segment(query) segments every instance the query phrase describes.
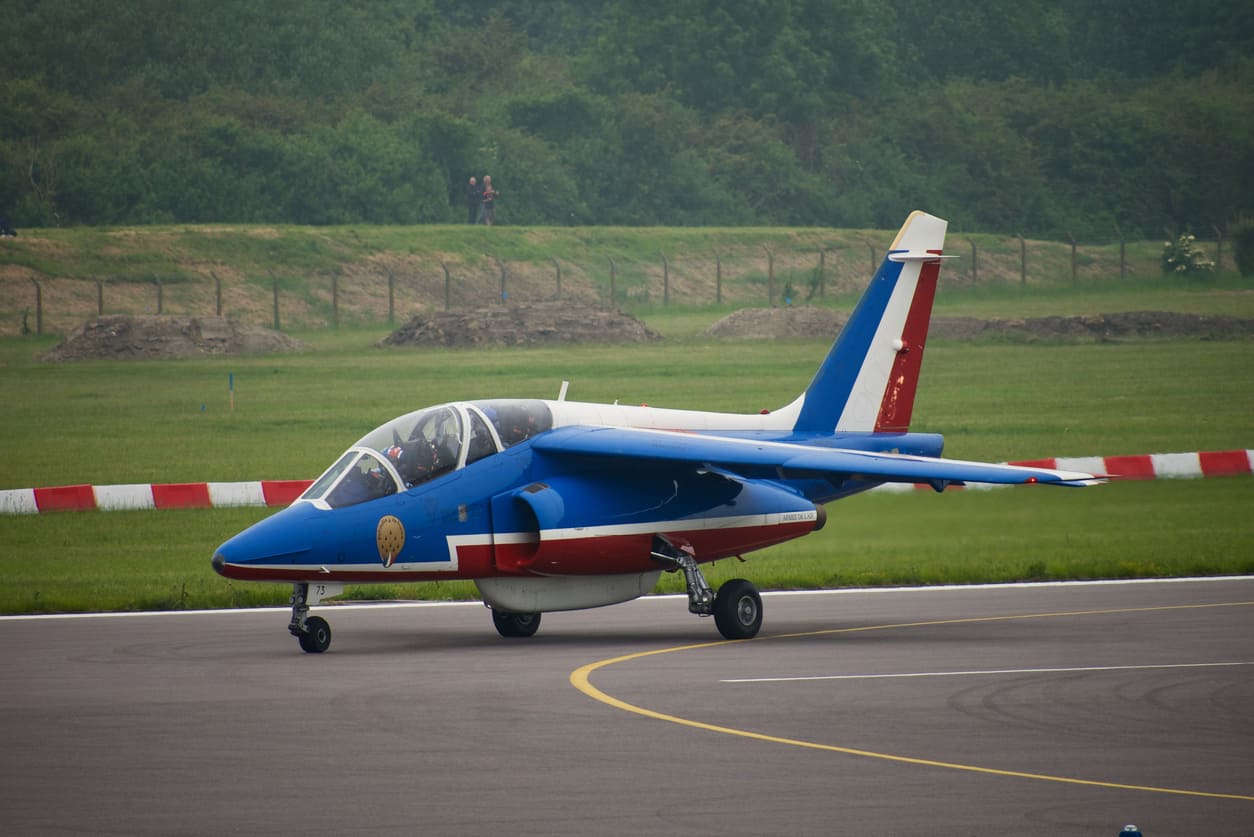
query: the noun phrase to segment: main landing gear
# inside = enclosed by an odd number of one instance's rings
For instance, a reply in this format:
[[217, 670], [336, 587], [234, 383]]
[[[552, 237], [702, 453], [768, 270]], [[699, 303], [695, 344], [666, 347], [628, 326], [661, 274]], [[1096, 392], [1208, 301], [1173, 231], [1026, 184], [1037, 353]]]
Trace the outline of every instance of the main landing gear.
[[507, 638], [525, 638], [533, 636], [538, 630], [541, 619], [541, 613], [515, 613], [500, 611], [492, 609], [492, 616], [494, 625], [501, 636]]
[[700, 616], [713, 616], [720, 634], [728, 640], [752, 639], [760, 630], [763, 616], [761, 598], [755, 586], [745, 579], [733, 579], [723, 584], [715, 594], [699, 568], [691, 551], [678, 547], [663, 536], [654, 536], [651, 558], [673, 570], [678, 570], [684, 573], [689, 601], [689, 611]]
[[327, 650], [331, 641], [331, 630], [327, 621], [321, 617], [308, 615], [310, 605], [316, 604], [324, 598], [337, 595], [342, 591], [342, 585], [314, 584], [312, 592], [310, 583], [294, 583], [290, 602], [292, 606], [292, 616], [288, 627], [289, 633], [296, 637], [302, 650], [308, 653], [321, 653]]

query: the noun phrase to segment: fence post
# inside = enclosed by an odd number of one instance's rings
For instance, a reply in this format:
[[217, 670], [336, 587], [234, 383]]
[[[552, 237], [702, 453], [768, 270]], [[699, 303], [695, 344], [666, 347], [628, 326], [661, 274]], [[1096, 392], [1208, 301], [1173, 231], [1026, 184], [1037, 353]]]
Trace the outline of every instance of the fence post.
[[666, 306], [669, 304], [669, 266], [668, 261], [664, 253], [659, 253], [663, 262], [663, 305]]
[[339, 293], [338, 282], [339, 270], [333, 270], [331, 279], [332, 283], [332, 324], [333, 328], [338, 328], [339, 322]]
[[280, 318], [279, 291], [279, 281], [273, 270], [269, 270], [272, 280], [273, 308], [273, 326], [275, 331], [281, 331]]
[[97, 316], [103, 316], [103, 282], [99, 279], [95, 280], [97, 291]]
[[616, 266], [614, 261], [611, 257], [609, 260], [610, 266], [610, 289], [609, 298], [611, 306], [615, 306], [616, 292]]
[[768, 306], [773, 308], [775, 306], [774, 297], [774, 278], [773, 253], [767, 248], [763, 246], [768, 258]]
[[497, 264], [499, 269], [500, 281], [500, 300], [503, 302], [508, 299], [506, 267], [503, 261], [498, 258], [493, 257]]
[[1071, 243], [1071, 271], [1073, 285], [1078, 281], [1078, 266], [1077, 243], [1075, 236], [1072, 232], [1067, 232]]
[[972, 239], [968, 239], [971, 249], [971, 280], [973, 285], [978, 284], [978, 248], [976, 242]]
[[554, 257], [552, 260], [555, 266], [556, 276], [556, 295], [555, 299], [560, 300], [561, 298], [561, 269], [559, 261]]
[[449, 311], [451, 306], [451, 278], [449, 268], [443, 260], [439, 260], [442, 267], [445, 279], [445, 311]]
[[870, 272], [873, 277], [878, 267], [878, 262], [874, 245], [868, 242], [867, 245], [870, 252]]
[[1215, 231], [1217, 238], [1217, 252], [1214, 271], [1218, 273], [1222, 271], [1223, 259], [1223, 233], [1217, 225], [1212, 225], [1212, 229]]
[[42, 333], [43, 316], [42, 299], [42, 289], [38, 280], [32, 277], [30, 281], [34, 284], [36, 292], [36, 335], [41, 337]]
[[722, 304], [722, 279], [721, 254], [716, 250], [716, 304]]
[[1020, 241], [1021, 259], [1021, 285], [1026, 285], [1027, 267], [1027, 256], [1026, 241], [1021, 234], [1018, 237]]
[[216, 304], [215, 308], [216, 316], [221, 317], [222, 315], [222, 282], [215, 272], [211, 272], [211, 276], [213, 277], [215, 284], [215, 298]]
[[158, 276], [154, 274], [152, 279], [157, 291], [157, 314], [159, 315], [163, 314], [163, 285]]
[[1126, 275], [1126, 241], [1119, 224], [1116, 221], [1115, 228], [1119, 239], [1120, 249], [1120, 281], [1124, 280]]
[[391, 268], [387, 267], [388, 313], [388, 321], [389, 325], [394, 324], [394, 275]]
[[819, 248], [819, 259], [817, 287], [818, 295], [822, 299], [825, 295], [825, 249]]

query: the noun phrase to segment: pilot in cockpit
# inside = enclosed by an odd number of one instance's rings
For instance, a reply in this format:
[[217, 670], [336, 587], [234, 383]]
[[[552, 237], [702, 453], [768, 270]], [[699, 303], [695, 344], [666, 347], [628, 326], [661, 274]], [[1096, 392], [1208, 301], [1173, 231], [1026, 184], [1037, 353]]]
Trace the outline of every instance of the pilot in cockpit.
[[409, 435], [409, 440], [402, 440], [398, 434], [394, 434], [394, 444], [382, 451], [393, 464], [408, 488], [427, 481], [456, 467], [461, 448], [460, 423], [452, 410], [444, 408], [422, 418]]

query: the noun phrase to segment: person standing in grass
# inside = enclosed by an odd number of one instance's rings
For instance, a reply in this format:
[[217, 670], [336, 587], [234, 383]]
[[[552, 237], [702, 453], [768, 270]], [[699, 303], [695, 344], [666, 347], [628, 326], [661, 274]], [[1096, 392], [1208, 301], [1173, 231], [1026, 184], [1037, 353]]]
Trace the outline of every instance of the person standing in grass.
[[483, 181], [481, 207], [481, 211], [478, 222], [489, 226], [494, 225], [495, 218], [494, 209], [494, 201], [498, 193], [493, 186], [491, 176], [489, 175], [484, 175]]

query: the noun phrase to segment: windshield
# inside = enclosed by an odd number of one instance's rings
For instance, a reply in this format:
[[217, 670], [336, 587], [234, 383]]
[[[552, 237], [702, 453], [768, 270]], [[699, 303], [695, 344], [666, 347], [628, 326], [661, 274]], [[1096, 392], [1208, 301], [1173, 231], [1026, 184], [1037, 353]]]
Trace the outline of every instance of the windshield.
[[436, 477], [477, 461], [552, 428], [552, 413], [542, 400], [496, 399], [461, 405], [441, 405], [412, 412], [386, 423], [365, 435], [304, 493], [300, 499], [324, 503], [332, 508], [345, 507], [412, 488]]

